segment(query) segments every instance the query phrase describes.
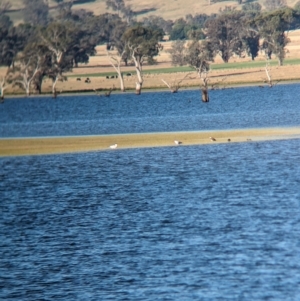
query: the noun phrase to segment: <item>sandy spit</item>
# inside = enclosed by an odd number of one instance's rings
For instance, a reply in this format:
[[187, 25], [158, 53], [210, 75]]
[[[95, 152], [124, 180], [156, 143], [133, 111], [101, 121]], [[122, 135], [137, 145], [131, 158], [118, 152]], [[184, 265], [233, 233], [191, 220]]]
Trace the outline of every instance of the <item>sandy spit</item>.
[[[121, 149], [149, 147], [183, 147], [189, 145], [195, 145], [244, 142], [250, 143], [255, 141], [272, 140], [300, 138], [300, 127], [293, 127], [291, 128], [271, 128], [249, 129], [227, 130], [204, 131], [194, 132], [175, 132], [153, 133], [132, 134], [87, 136], [50, 137], [28, 138], [8, 138], [0, 139], [0, 157], [15, 156], [40, 155], [96, 151], [117, 151]], [[118, 144], [117, 149], [109, 149], [112, 144]], [[182, 141], [182, 145], [175, 145], [174, 140]], [[216, 138], [214, 142], [210, 137]]]

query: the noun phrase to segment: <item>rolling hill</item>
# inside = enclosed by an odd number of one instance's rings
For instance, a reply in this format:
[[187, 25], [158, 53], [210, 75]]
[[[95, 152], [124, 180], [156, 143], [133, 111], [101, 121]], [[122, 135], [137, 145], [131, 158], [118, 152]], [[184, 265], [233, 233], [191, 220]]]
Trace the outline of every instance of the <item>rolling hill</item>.
[[[164, 1], [158, 0], [125, 0], [126, 5], [130, 5], [133, 10], [139, 12], [137, 19], [151, 15], [157, 15], [162, 17], [165, 19], [169, 19], [173, 20], [184, 17], [188, 14], [204, 13], [208, 14], [217, 13], [220, 9], [226, 6], [233, 6], [238, 8], [238, 4], [237, 1], [225, 1], [209, 4], [209, 0], [168, 0]], [[75, 4], [73, 9], [84, 9], [92, 11], [97, 15], [107, 12], [111, 12], [106, 7], [105, 0], [74, 0]], [[19, 10], [23, 7], [22, 0], [11, 0], [12, 8], [11, 16], [15, 22], [20, 22], [20, 18], [22, 18], [21, 12]], [[289, 6], [293, 7], [298, 0], [286, 0]], [[53, 0], [49, 0], [50, 7], [56, 6]], [[263, 6], [263, 0], [259, 0], [258, 2]]]

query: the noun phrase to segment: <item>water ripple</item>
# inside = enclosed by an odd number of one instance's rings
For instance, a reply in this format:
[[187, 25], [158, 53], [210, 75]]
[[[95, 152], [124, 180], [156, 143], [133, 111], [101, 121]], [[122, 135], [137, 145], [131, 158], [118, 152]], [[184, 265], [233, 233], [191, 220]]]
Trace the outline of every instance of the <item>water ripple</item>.
[[1, 300], [247, 300], [298, 300], [300, 296], [299, 281], [300, 255], [300, 183], [299, 154], [300, 140], [286, 140], [256, 143], [125, 150], [109, 152], [30, 157], [4, 158], [0, 160], [0, 194], [1, 198], [0, 235], [0, 253]]

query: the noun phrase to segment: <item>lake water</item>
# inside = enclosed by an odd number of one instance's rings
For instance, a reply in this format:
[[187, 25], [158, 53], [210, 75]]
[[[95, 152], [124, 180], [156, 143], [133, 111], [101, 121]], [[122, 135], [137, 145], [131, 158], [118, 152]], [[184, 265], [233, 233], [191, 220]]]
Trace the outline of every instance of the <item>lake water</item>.
[[299, 125], [300, 115], [300, 104], [298, 96], [300, 92], [300, 85], [278, 85], [271, 89], [267, 88], [250, 87], [210, 91], [211, 103], [201, 103], [199, 90], [189, 91], [181, 91], [177, 95], [169, 92], [145, 93], [139, 96], [132, 94], [112, 94], [109, 98], [94, 96], [73, 96], [59, 97], [55, 100], [50, 98], [40, 97], [25, 99], [7, 99], [4, 105], [0, 105], [0, 137], [60, 136], [65, 135], [93, 135], [106, 134], [181, 131], [197, 131], [204, 130], [282, 126], [290, 126]]
[[[0, 300], [207, 300], [300, 300], [300, 138], [292, 140], [119, 150], [74, 154], [0, 158]], [[277, 86], [273, 89], [243, 88], [213, 92], [210, 104], [204, 104], [197, 100], [200, 91], [184, 91], [175, 96], [167, 93], [148, 93], [137, 97], [133, 95], [114, 95], [110, 98], [81, 97], [66, 97], [53, 100], [47, 98], [23, 100], [9, 99], [0, 108], [1, 132], [3, 137], [25, 136], [114, 133], [178, 130], [193, 130], [271, 126], [299, 126], [300, 103], [298, 99], [299, 85]], [[99, 116], [91, 107], [99, 106]], [[37, 107], [46, 109], [38, 113]], [[266, 93], [261, 95], [258, 102], [258, 92]]]

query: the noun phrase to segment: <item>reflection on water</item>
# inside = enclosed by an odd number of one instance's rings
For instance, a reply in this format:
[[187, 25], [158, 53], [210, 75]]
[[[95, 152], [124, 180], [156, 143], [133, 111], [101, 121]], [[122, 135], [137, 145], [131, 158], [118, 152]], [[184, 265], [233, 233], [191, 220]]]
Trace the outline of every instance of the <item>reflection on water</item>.
[[299, 139], [254, 143], [213, 145], [121, 150], [102, 152], [49, 156], [2, 158], [0, 162], [0, 256], [0, 300], [231, 300], [300, 300], [300, 196]]
[[211, 91], [211, 103], [201, 103], [199, 90], [187, 91], [180, 91], [177, 95], [169, 92], [145, 93], [139, 96], [132, 94], [112, 94], [110, 98], [94, 96], [74, 96], [60, 97], [56, 100], [46, 97], [39, 97], [27, 99], [8, 99], [0, 108], [0, 137], [60, 136], [65, 135], [89, 135], [127, 133], [180, 131], [193, 131], [219, 129], [288, 126], [298, 126], [300, 118], [300, 103], [297, 98], [300, 93], [300, 85], [278, 85], [271, 89], [267, 88], [263, 89], [250, 87]]

